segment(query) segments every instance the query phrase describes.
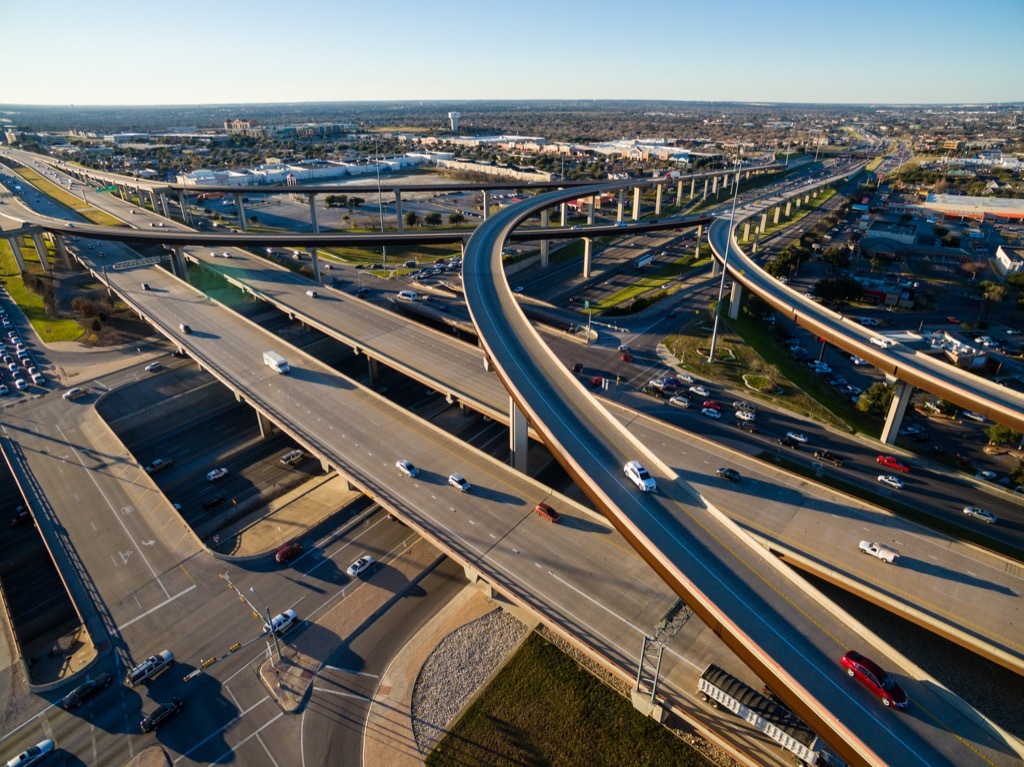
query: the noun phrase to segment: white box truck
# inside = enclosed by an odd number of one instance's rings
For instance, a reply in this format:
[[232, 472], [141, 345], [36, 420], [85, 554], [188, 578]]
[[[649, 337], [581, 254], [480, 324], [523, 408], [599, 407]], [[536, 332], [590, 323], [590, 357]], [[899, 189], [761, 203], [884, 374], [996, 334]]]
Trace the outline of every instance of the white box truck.
[[290, 368], [285, 358], [276, 352], [270, 351], [266, 351], [263, 355], [264, 364], [279, 373], [288, 373]]

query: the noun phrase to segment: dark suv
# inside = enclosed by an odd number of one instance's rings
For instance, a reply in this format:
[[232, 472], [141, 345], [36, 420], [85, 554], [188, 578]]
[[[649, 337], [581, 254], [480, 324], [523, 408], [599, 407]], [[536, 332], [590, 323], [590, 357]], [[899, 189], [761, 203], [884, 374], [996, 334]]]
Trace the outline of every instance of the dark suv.
[[816, 450], [814, 453], [814, 458], [820, 461], [832, 464], [837, 467], [841, 467], [846, 459], [828, 450]]
[[161, 705], [150, 714], [142, 719], [140, 723], [141, 732], [147, 733], [156, 730], [159, 725], [166, 720], [175, 715], [183, 708], [183, 701], [179, 698], [172, 698], [169, 702]]
[[741, 476], [738, 471], [732, 468], [720, 468], [716, 470], [717, 476], [724, 478], [734, 483], [740, 482]]
[[735, 424], [740, 430], [753, 434], [753, 433], [757, 433], [757, 429], [753, 422], [746, 421], [736, 421]]

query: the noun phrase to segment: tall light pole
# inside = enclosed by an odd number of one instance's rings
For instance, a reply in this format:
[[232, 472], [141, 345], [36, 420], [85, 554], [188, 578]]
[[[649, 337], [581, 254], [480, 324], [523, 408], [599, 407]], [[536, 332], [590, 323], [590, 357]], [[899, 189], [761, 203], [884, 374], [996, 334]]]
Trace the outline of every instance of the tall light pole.
[[735, 213], [738, 197], [739, 185], [738, 180], [735, 186], [734, 197], [730, 215], [730, 220], [727, 238], [725, 254], [723, 258], [721, 278], [718, 293], [712, 337], [710, 347], [708, 362], [714, 364], [722, 301], [727, 271], [728, 257], [732, 242], [732, 233], [734, 225]]
[[[383, 215], [382, 196], [380, 176], [380, 160], [378, 148], [378, 138], [375, 134], [374, 139], [375, 153], [375, 165], [378, 190], [378, 198], [380, 222], [381, 233], [384, 234], [384, 224]], [[386, 245], [382, 245], [382, 263], [386, 265]]]
[[273, 638], [273, 648], [278, 651], [278, 663], [281, 664], [281, 646], [278, 642], [278, 632], [273, 631], [273, 621], [270, 616], [270, 605], [267, 604], [265, 599], [259, 596], [259, 592], [257, 591], [255, 586], [250, 586], [249, 591], [256, 595], [263, 604], [263, 606], [266, 610], [266, 625], [270, 627], [270, 634]]

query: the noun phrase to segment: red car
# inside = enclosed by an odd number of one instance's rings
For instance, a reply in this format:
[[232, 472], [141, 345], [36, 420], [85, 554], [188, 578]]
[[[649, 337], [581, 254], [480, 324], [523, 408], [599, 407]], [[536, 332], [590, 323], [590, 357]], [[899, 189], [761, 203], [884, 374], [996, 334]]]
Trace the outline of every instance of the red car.
[[603, 378], [600, 376], [596, 376], [591, 379], [591, 386], [594, 388], [598, 388], [602, 387], [603, 383]]
[[560, 518], [560, 514], [546, 503], [540, 503], [535, 507], [535, 511], [538, 515], [551, 522], [557, 523]]
[[625, 362], [630, 362], [634, 359], [633, 355], [629, 352], [624, 352], [621, 356], [621, 360]]
[[298, 542], [292, 542], [278, 549], [275, 555], [275, 561], [280, 564], [286, 564], [300, 555], [303, 550], [302, 544]]
[[721, 404], [717, 401], [712, 399], [708, 399], [703, 402], [703, 408], [711, 409], [716, 410], [721, 410]]
[[906, 693], [891, 676], [872, 661], [859, 653], [852, 650], [846, 653], [841, 660], [841, 665], [845, 668], [848, 675], [860, 682], [881, 699], [883, 705], [900, 710], [905, 709], [909, 703], [909, 699]]
[[888, 455], [878, 455], [875, 461], [889, 468], [906, 473], [909, 472], [909, 467], [894, 456]]

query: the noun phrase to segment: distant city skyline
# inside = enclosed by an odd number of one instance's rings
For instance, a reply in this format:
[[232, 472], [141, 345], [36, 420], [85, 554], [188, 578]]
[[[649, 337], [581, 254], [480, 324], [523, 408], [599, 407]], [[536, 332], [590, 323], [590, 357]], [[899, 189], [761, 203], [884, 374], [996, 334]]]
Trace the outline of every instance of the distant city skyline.
[[724, 0], [715, 4], [646, 0], [630, 5], [602, 0], [520, 1], [513, 5], [437, 0], [429, 5], [400, 0], [385, 5], [300, 1], [284, 4], [255, 0], [243, 5], [182, 0], [169, 5], [53, 0], [44, 4], [0, 3], [0, 24], [5, 30], [5, 76], [0, 82], [0, 104], [93, 106], [362, 101], [431, 101], [603, 99], [844, 104], [918, 104], [1024, 102], [1024, 0], [977, 0], [969, 5], [951, 0], [867, 0], [852, 6], [800, 0]]

